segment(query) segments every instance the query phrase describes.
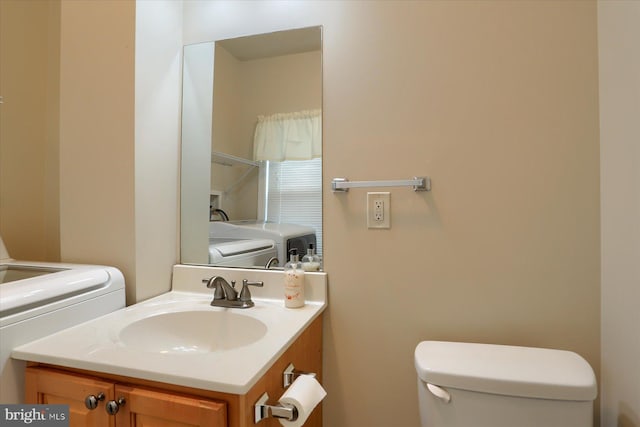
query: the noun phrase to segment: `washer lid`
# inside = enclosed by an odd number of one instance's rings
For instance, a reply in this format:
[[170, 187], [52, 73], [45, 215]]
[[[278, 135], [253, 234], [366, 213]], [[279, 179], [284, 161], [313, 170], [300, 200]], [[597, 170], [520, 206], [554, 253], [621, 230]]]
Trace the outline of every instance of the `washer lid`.
[[[82, 267], [72, 268], [71, 265], [59, 264], [58, 268], [54, 268], [55, 264], [51, 263], [43, 263], [39, 266], [32, 263], [11, 263], [0, 266], [7, 269], [5, 273], [10, 269], [17, 270], [19, 279], [0, 284], [0, 319], [18, 313], [43, 307], [72, 296], [90, 292], [99, 288], [105, 288], [110, 282], [110, 275], [104, 267]], [[36, 274], [29, 274], [30, 270], [35, 270]]]
[[418, 344], [415, 351], [415, 366], [420, 379], [431, 384], [473, 391], [513, 396], [561, 400], [589, 401], [595, 399], [597, 392], [595, 375], [589, 363], [576, 353], [560, 350], [486, 344], [427, 341]]
[[271, 240], [263, 239], [248, 239], [246, 240], [241, 240], [227, 241], [223, 243], [211, 244], [210, 247], [210, 252], [215, 249], [223, 257], [232, 256], [242, 254], [248, 254], [260, 251], [266, 249], [270, 249], [275, 247], [275, 243]]

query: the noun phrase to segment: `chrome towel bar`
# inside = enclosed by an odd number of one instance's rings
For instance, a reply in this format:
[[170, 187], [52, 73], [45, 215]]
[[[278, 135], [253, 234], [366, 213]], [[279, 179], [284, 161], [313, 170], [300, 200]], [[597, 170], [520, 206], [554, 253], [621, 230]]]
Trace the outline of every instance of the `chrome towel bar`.
[[332, 192], [347, 192], [349, 188], [383, 187], [413, 187], [414, 191], [431, 191], [431, 181], [429, 177], [414, 177], [413, 179], [405, 180], [391, 180], [369, 181], [350, 181], [346, 178], [334, 178], [332, 181]]

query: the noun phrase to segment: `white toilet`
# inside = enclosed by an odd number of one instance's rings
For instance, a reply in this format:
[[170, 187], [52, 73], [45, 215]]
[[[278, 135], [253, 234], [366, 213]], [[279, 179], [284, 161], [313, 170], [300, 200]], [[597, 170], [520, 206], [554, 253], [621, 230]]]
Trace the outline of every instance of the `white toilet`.
[[418, 376], [418, 389], [421, 425], [427, 427], [591, 427], [593, 423], [593, 401], [598, 394], [594, 372], [587, 361], [577, 354], [569, 351], [498, 345], [434, 341], [425, 341], [418, 344], [415, 351], [415, 365]]

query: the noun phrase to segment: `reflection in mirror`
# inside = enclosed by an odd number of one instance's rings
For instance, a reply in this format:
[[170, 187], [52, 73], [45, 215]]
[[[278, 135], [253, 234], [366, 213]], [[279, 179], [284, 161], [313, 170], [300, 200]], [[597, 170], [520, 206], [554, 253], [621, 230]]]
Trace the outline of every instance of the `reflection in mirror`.
[[[181, 190], [181, 263], [260, 268], [282, 267], [288, 261], [290, 250], [296, 248], [301, 260], [311, 250], [322, 257], [322, 122], [322, 73], [321, 26], [184, 46]], [[318, 267], [316, 256], [314, 262], [305, 264], [309, 269]]]

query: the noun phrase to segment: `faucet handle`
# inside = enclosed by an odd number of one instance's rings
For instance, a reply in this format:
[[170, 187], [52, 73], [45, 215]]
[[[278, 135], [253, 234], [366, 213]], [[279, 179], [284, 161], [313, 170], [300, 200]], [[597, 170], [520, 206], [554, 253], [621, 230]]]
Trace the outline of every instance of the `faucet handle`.
[[264, 283], [260, 281], [251, 282], [246, 279], [243, 279], [242, 288], [239, 299], [240, 301], [247, 302], [251, 301], [251, 294], [248, 287], [250, 286], [263, 287]]
[[[214, 288], [214, 300], [220, 300], [225, 299], [225, 295], [223, 287], [217, 282], [220, 280], [225, 280], [219, 276], [213, 276], [210, 278], [201, 279], [203, 283], [206, 283], [206, 287], [210, 289]], [[236, 282], [231, 282], [234, 283]]]

